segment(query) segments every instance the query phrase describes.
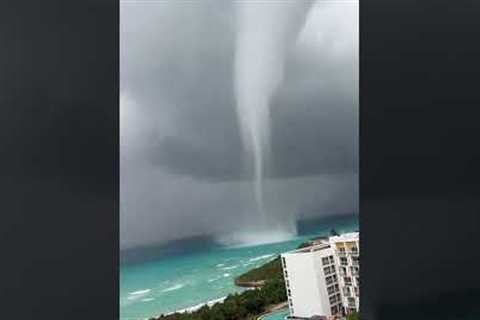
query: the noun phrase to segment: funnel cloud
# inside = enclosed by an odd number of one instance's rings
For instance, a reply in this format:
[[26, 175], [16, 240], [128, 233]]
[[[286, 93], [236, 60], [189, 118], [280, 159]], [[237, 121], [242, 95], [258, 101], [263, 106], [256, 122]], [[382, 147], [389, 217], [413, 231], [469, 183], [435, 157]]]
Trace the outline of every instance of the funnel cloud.
[[[163, 243], [171, 240], [200, 235], [212, 235], [223, 242], [264, 241], [290, 236], [298, 219], [353, 212], [358, 209], [358, 88], [358, 1], [221, 1], [183, 2], [167, 1], [120, 1], [120, 52], [120, 245], [122, 249]], [[259, 199], [264, 203], [265, 215], [269, 230], [259, 225]], [[253, 183], [261, 178], [261, 187]], [[256, 236], [255, 230], [261, 231], [261, 236]]]
[[303, 25], [312, 1], [276, 1], [272, 2], [262, 1], [240, 1], [236, 0], [234, 5], [237, 15], [235, 65], [235, 89], [237, 108], [237, 114], [241, 131], [243, 144], [253, 163], [253, 172], [255, 201], [260, 223], [266, 229], [270, 227], [272, 222], [278, 220], [275, 216], [270, 216], [269, 209], [265, 208], [263, 192], [263, 178], [264, 172], [271, 160], [270, 135], [270, 101], [283, 79], [285, 56]]

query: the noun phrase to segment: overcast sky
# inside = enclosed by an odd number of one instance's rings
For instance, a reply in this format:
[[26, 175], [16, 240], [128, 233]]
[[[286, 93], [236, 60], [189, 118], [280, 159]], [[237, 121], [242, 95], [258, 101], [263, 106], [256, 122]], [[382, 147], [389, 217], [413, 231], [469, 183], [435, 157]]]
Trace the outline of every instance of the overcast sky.
[[[244, 175], [244, 156], [236, 117], [234, 92], [235, 8], [230, 1], [220, 0], [186, 1], [125, 1], [121, 0], [120, 65], [121, 177], [120, 228], [121, 248], [158, 243], [199, 234], [225, 235], [248, 231], [255, 216], [251, 181]], [[294, 220], [298, 218], [357, 211], [358, 109], [358, 1], [319, 1], [313, 6], [295, 44], [289, 49], [285, 65], [284, 80], [271, 102], [272, 148], [272, 169], [266, 183], [266, 192], [279, 219]]]

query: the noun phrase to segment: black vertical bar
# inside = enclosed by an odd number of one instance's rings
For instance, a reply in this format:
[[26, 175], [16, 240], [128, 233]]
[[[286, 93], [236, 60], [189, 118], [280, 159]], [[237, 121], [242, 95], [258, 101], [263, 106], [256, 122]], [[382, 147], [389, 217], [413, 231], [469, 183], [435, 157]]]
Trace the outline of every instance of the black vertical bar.
[[3, 1], [0, 10], [0, 187], [2, 220], [0, 224], [0, 293], [1, 317], [15, 319], [118, 319], [118, 311], [118, 124], [118, 2], [114, 0], [82, 1]]
[[480, 251], [478, 245], [480, 238], [480, 149], [477, 144], [480, 133], [479, 115], [480, 93], [478, 86], [480, 44], [477, 40], [480, 27], [480, 3], [473, 1], [428, 1], [400, 0], [390, 1], [360, 0], [360, 110], [360, 202], [362, 261], [361, 275], [362, 319], [464, 319], [480, 314], [480, 304], [475, 301], [480, 291]]

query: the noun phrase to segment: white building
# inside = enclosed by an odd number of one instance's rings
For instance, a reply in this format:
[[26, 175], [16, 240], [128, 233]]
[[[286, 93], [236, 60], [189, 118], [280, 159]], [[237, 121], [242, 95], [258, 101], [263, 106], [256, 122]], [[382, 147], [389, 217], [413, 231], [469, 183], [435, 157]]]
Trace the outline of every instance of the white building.
[[359, 304], [360, 296], [359, 289], [360, 285], [359, 274], [359, 236], [358, 232], [331, 237], [329, 240], [332, 248], [335, 252], [336, 263], [342, 292], [343, 305], [346, 312], [348, 313], [355, 310], [359, 311]]
[[358, 273], [359, 269], [359, 259], [358, 233], [350, 233], [323, 240], [312, 246], [295, 250], [281, 255], [285, 281], [291, 318], [309, 318], [313, 316], [324, 316], [328, 317], [339, 316], [346, 312], [359, 309]]
[[323, 243], [311, 247], [305, 248], [282, 254], [282, 262], [290, 312], [290, 317], [299, 318], [309, 318], [314, 315], [331, 316], [340, 313], [342, 309], [342, 300], [336, 267], [335, 253], [328, 243]]

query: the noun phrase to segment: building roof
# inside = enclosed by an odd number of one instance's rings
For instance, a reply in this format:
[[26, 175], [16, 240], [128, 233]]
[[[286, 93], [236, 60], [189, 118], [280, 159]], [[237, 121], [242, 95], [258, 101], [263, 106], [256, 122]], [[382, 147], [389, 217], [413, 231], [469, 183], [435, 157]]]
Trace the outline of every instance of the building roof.
[[302, 248], [293, 250], [285, 253], [286, 254], [308, 253], [319, 251], [325, 249], [330, 248], [330, 244], [328, 242], [324, 242], [319, 244], [318, 244], [307, 247]]
[[359, 232], [351, 232], [349, 233], [345, 233], [338, 236], [333, 236], [329, 238], [330, 242], [337, 242], [354, 241], [358, 241], [359, 239]]
[[359, 232], [351, 232], [349, 233], [345, 233], [338, 236], [334, 236], [322, 238], [316, 238], [316, 241], [312, 242], [311, 246], [301, 248], [286, 252], [283, 254], [293, 254], [306, 253], [310, 253], [330, 248], [330, 243], [342, 242], [357, 241], [359, 240]]

